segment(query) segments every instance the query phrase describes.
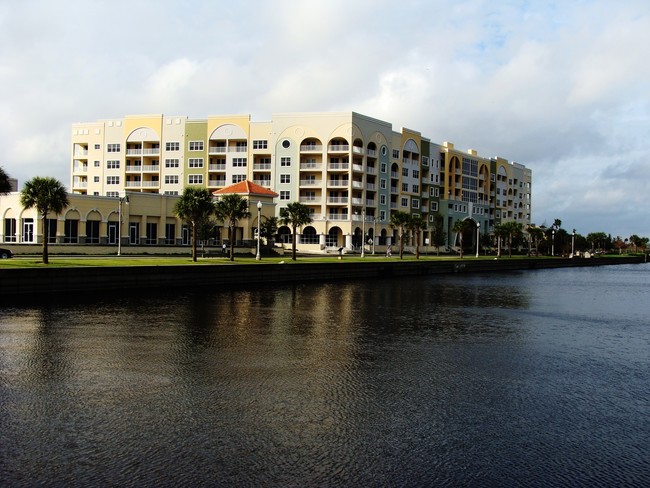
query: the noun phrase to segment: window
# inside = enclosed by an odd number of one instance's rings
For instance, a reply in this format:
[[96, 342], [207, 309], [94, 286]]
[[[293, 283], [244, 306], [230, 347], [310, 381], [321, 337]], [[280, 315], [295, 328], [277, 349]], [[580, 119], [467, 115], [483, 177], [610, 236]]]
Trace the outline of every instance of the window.
[[287, 167], [291, 166], [291, 157], [282, 157], [280, 166], [283, 167]]
[[179, 176], [177, 175], [165, 175], [165, 184], [178, 184], [179, 182]]
[[99, 226], [100, 222], [93, 220], [87, 220], [86, 223], [86, 244], [100, 244], [99, 230]]
[[109, 160], [107, 162], [106, 161], [107, 169], [119, 169], [120, 167], [120, 161], [118, 160]]
[[108, 144], [107, 147], [107, 152], [111, 153], [112, 152], [120, 152], [120, 144]]
[[179, 151], [180, 149], [180, 143], [178, 142], [167, 142], [165, 145], [165, 150], [168, 151]]
[[401, 206], [404, 207], [408, 207], [408, 198], [401, 198]]
[[287, 183], [285, 184], [291, 183], [291, 178], [290, 174], [281, 174], [280, 177], [280, 183]]
[[408, 192], [408, 183], [402, 183], [402, 192]]
[[188, 184], [192, 185], [196, 185], [203, 184], [203, 175], [190, 174], [189, 176], [188, 174]]
[[157, 244], [157, 223], [146, 223], [146, 233], [145, 244], [147, 244], [152, 245]]
[[380, 189], [386, 189], [387, 187], [387, 180], [385, 179], [380, 179]]
[[415, 169], [414, 169], [412, 174], [413, 178], [419, 179], [420, 174], [419, 170]]
[[94, 147], [95, 150], [99, 150], [100, 148], [100, 144], [95, 144]]
[[392, 152], [392, 157], [395, 159], [399, 159], [400, 157], [400, 151], [397, 149], [393, 149]]
[[94, 167], [98, 168], [99, 166], [100, 168], [101, 163], [100, 165], [100, 161], [94, 161]]
[[179, 159], [165, 159], [165, 167], [168, 168], [178, 168], [179, 166]]
[[414, 184], [413, 186], [412, 184], [412, 193], [419, 193], [419, 185]]
[[431, 202], [430, 207], [431, 211], [435, 211], [434, 212], [438, 211], [438, 202]]
[[78, 228], [79, 220], [66, 219], [64, 223], [64, 240], [63, 238], [64, 243], [78, 243]]
[[171, 223], [167, 223], [165, 226], [165, 239], [164, 243], [167, 244], [175, 244], [175, 224]]
[[17, 228], [16, 219], [11, 218], [7, 218], [3, 221], [5, 222], [4, 233], [4, 238], [5, 242], [16, 242], [16, 230]]
[[188, 162], [188, 167], [191, 168], [202, 168], [203, 166], [203, 158], [190, 158]]
[[106, 181], [107, 185], [119, 185], [120, 183], [120, 177], [118, 176], [107, 176], [107, 180]]
[[291, 192], [289, 191], [280, 191], [280, 200], [286, 201], [290, 200], [291, 197], [290, 196]]
[[413, 199], [412, 202], [412, 208], [415, 209], [419, 209], [420, 207], [420, 200], [418, 199]]
[[409, 176], [409, 172], [408, 168], [404, 167], [406, 168], [402, 168], [402, 176], [408, 177]]
[[385, 205], [386, 203], [386, 195], [380, 195], [380, 203], [381, 205]]
[[163, 194], [166, 195], [177, 195], [180, 193], [177, 191], [164, 191]]
[[98, 176], [94, 176], [94, 183], [99, 183], [100, 181], [100, 177]]
[[189, 141], [189, 150], [192, 151], [203, 151], [204, 147], [204, 142], [202, 141]]
[[247, 158], [233, 158], [233, 167], [246, 167], [247, 165]]
[[266, 140], [253, 140], [253, 149], [267, 149], [268, 147], [268, 141]]
[[232, 183], [238, 183], [246, 180], [246, 175], [244, 174], [237, 174], [232, 176]]
[[380, 172], [382, 173], [386, 173], [387, 171], [387, 164], [385, 163], [381, 163], [380, 168]]
[[116, 198], [120, 197], [119, 196], [119, 192], [113, 191], [107, 191], [106, 194], [107, 197]]
[[289, 140], [283, 140], [282, 143], [282, 147], [286, 149], [289, 148], [291, 144]]

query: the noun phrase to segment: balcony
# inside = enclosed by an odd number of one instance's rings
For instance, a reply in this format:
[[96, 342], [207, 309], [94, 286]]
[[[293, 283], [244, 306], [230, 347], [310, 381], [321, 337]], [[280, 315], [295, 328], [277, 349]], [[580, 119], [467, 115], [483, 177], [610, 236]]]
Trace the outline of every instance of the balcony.
[[[225, 187], [227, 182], [223, 179], [211, 179], [209, 180], [208, 181], [208, 186], [211, 187]], [[264, 186], [261, 183], [257, 182], [256, 183], [262, 185], [260, 186]]]
[[214, 163], [208, 165], [208, 171], [226, 171], [226, 164], [224, 163]]
[[304, 170], [319, 171], [323, 168], [321, 163], [315, 163], [309, 162], [311, 163], [301, 163], [300, 166], [300, 170]]
[[158, 165], [145, 165], [141, 168], [143, 168], [143, 172], [159, 172], [160, 168], [160, 166]]
[[322, 199], [320, 198], [322, 197], [307, 197], [301, 196], [299, 199], [300, 203], [307, 204], [307, 205], [314, 204], [320, 204]]
[[333, 171], [348, 171], [349, 169], [349, 164], [348, 162], [344, 162], [334, 163], [330, 162], [329, 164], [328, 162], [328, 170]]
[[[271, 169], [271, 163], [254, 163], [253, 166], [253, 170], [256, 171], [270, 171]], [[225, 170], [225, 166], [224, 164], [223, 170]]]
[[209, 155], [213, 155], [226, 154], [228, 149], [224, 146], [210, 146], [208, 152]]
[[322, 152], [323, 146], [319, 144], [306, 144], [300, 146], [300, 152]]
[[126, 172], [141, 172], [142, 170], [142, 166], [140, 165], [127, 165], [126, 168]]
[[343, 205], [347, 205], [350, 198], [346, 197], [328, 197], [327, 199], [327, 203], [330, 204]]
[[347, 221], [349, 220], [348, 215], [348, 214], [331, 213], [329, 214], [328, 215], [328, 220], [332, 220]]
[[337, 187], [341, 188], [343, 187], [347, 188], [349, 184], [349, 180], [328, 180], [327, 185], [329, 187]]
[[367, 156], [372, 157], [377, 157], [377, 151], [373, 149], [367, 149]]
[[352, 151], [355, 154], [363, 155], [364, 153], [363, 148], [358, 146], [353, 146]]
[[321, 180], [300, 180], [300, 186], [320, 186], [322, 182]]
[[341, 152], [346, 153], [350, 150], [350, 146], [346, 144], [335, 144], [333, 145], [329, 145], [328, 148], [328, 152]]

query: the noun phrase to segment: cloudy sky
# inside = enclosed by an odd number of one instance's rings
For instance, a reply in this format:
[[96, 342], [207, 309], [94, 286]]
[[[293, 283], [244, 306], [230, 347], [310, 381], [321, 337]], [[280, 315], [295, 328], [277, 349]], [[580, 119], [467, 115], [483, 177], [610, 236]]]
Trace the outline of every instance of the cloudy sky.
[[600, 230], [615, 236], [650, 235], [650, 2], [646, 0], [595, 1], [477, 0], [267, 0], [228, 1], [106, 0], [0, 0], [0, 165], [21, 183], [34, 176], [54, 176], [69, 186], [70, 124], [144, 113], [184, 115], [194, 118], [233, 113], [250, 114], [255, 121], [266, 121], [276, 112], [355, 111], [421, 132], [435, 142], [451, 141], [460, 149], [476, 149], [482, 157], [500, 156], [533, 169], [533, 222], [549, 225], [558, 217], [567, 231], [574, 228], [583, 235]]

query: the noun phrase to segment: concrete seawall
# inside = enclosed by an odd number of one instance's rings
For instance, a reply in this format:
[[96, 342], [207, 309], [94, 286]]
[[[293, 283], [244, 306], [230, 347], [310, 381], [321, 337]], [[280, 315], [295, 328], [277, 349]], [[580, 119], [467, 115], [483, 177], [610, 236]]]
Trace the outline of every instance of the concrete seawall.
[[591, 259], [522, 259], [476, 260], [471, 259], [406, 261], [393, 260], [382, 262], [336, 261], [329, 263], [311, 263], [308, 258], [291, 264], [265, 263], [204, 266], [191, 265], [169, 266], [100, 267], [4, 269], [0, 270], [0, 305], [4, 304], [7, 297], [41, 296], [59, 293], [190, 288], [255, 284], [317, 282], [340, 280], [379, 279], [452, 273], [503, 272], [511, 271], [624, 264], [636, 264], [644, 262], [643, 257], [623, 257], [615, 258], [602, 257]]

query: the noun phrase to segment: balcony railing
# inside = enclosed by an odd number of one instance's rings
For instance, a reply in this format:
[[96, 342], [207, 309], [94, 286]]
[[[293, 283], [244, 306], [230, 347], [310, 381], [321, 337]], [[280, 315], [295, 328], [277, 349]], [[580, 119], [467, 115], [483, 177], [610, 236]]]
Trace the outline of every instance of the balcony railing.
[[329, 187], [348, 187], [350, 181], [346, 180], [328, 180], [327, 185]]
[[271, 181], [269, 180], [253, 180], [254, 183], [263, 187], [265, 187], [269, 188], [271, 185]]
[[330, 204], [347, 204], [350, 198], [346, 197], [328, 197], [327, 199], [327, 203]]
[[214, 164], [209, 164], [208, 169], [210, 171], [225, 171], [226, 169], [226, 164], [218, 163], [216, 164], [212, 163]]
[[328, 152], [348, 152], [350, 148], [349, 145], [343, 144], [338, 144], [334, 145], [329, 145], [328, 148]]
[[300, 180], [300, 186], [321, 186], [319, 185], [323, 182], [320, 180]]
[[126, 168], [126, 172], [141, 172], [142, 170], [142, 166], [140, 165], [127, 165]]
[[300, 203], [307, 204], [320, 204], [321, 202], [321, 197], [307, 197], [301, 196], [299, 199]]
[[301, 163], [300, 166], [300, 170], [316, 170], [320, 171], [322, 168], [322, 164], [320, 163]]
[[349, 170], [349, 163], [329, 163], [328, 166], [328, 170]]
[[[271, 170], [271, 164], [269, 163], [254, 163], [253, 168], [255, 170]], [[224, 168], [225, 170], [225, 165]]]
[[159, 172], [160, 168], [160, 166], [158, 165], [144, 165], [143, 167], [143, 171], [146, 172]]
[[216, 179], [218, 180], [212, 179], [208, 181], [208, 186], [213, 187], [225, 187], [226, 185], [226, 181], [222, 179]]
[[323, 147], [322, 145], [318, 144], [308, 144], [306, 145], [301, 145], [300, 147], [300, 151], [303, 152], [321, 152]]

